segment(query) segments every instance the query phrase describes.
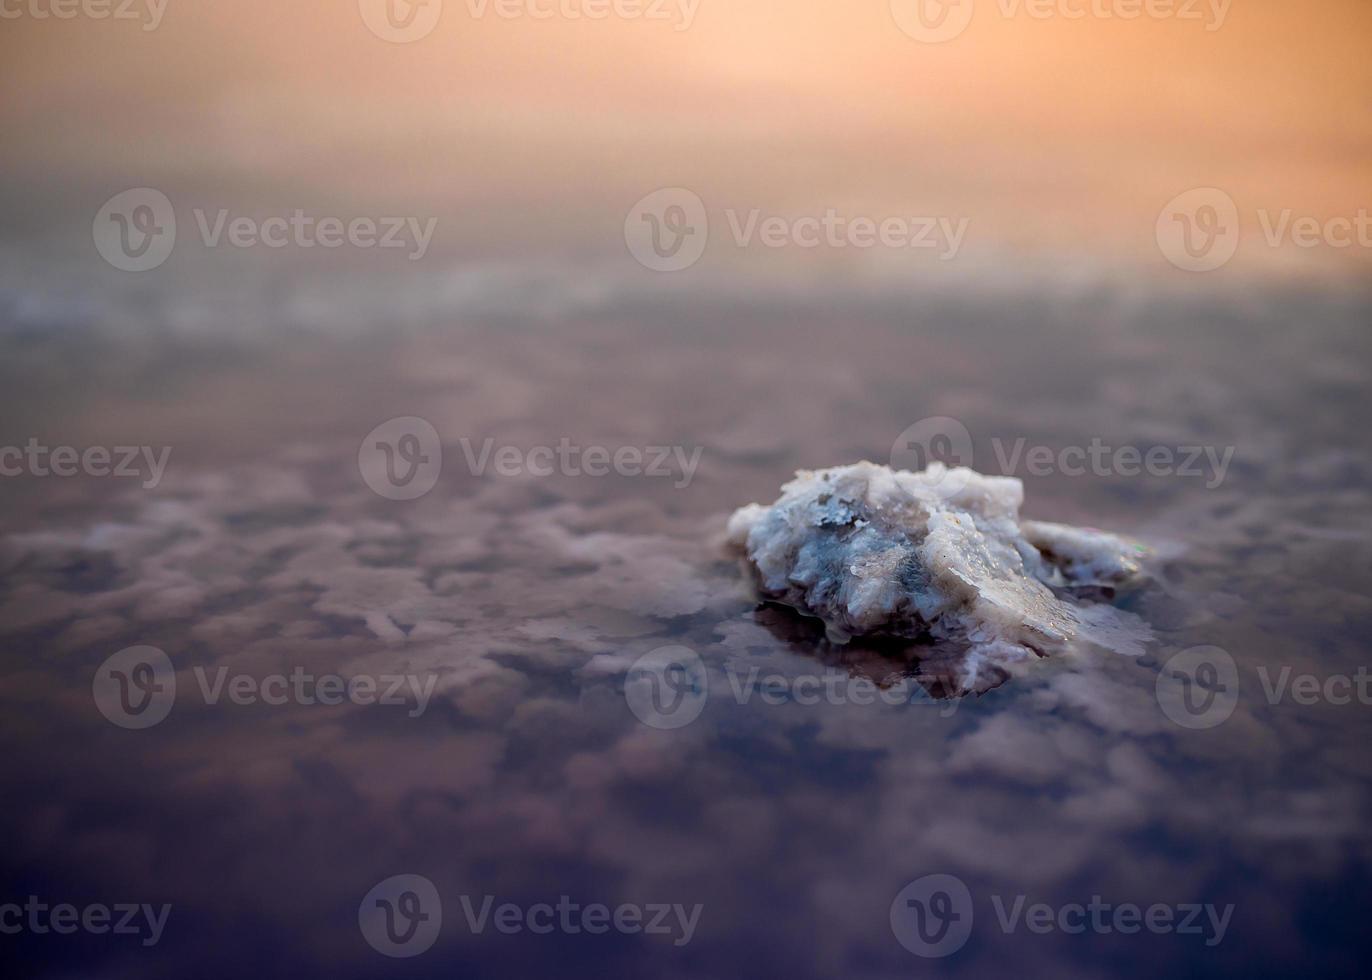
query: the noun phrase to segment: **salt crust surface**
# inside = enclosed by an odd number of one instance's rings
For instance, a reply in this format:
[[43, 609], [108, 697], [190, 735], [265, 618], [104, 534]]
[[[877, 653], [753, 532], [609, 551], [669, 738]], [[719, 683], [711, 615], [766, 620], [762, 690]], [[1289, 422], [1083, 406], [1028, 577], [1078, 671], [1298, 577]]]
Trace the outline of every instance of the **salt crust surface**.
[[963, 690], [984, 690], [1004, 680], [1018, 666], [1080, 644], [1094, 644], [1137, 656], [1148, 631], [1135, 617], [1085, 598], [1106, 595], [1141, 581], [1140, 545], [1101, 531], [1019, 519], [1024, 490], [1020, 480], [935, 464], [920, 472], [899, 471], [865, 461], [829, 469], [798, 472], [773, 505], [750, 504], [736, 511], [728, 522], [728, 541], [745, 555], [762, 597], [823, 621], [831, 641], [843, 643], [856, 636], [890, 636], [964, 646]]

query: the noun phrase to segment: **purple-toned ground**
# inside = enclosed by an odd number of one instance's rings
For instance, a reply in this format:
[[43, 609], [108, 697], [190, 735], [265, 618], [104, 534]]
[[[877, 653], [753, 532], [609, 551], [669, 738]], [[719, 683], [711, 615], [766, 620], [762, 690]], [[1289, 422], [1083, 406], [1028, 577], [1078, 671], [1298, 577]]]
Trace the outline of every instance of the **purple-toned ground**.
[[[640, 300], [542, 318], [485, 313], [344, 339], [287, 329], [231, 339], [12, 326], [0, 375], [0, 445], [171, 445], [172, 457], [156, 489], [114, 479], [13, 477], [0, 481], [0, 686], [3, 877], [8, 895], [173, 904], [162, 942], [149, 950], [112, 936], [5, 936], [29, 976], [371, 976], [395, 966], [365, 945], [357, 905], [375, 883], [400, 872], [426, 875], [444, 898], [443, 936], [411, 965], [416, 976], [904, 976], [927, 967], [892, 938], [890, 903], [907, 882], [936, 871], [961, 878], [978, 903], [969, 946], [939, 965], [950, 976], [1353, 975], [1366, 951], [1360, 911], [1372, 897], [1371, 707], [1267, 699], [1265, 677], [1350, 674], [1365, 662], [1372, 617], [1367, 301], [1278, 292], [1225, 299], [1105, 287], [1050, 296], [930, 292], [920, 303], [829, 297]], [[807, 621], [755, 603], [722, 535], [733, 507], [771, 498], [795, 469], [886, 456], [900, 431], [925, 416], [953, 416], [973, 434], [977, 470], [1022, 477], [1036, 519], [1103, 527], [1144, 540], [1159, 554], [1159, 581], [1123, 603], [1155, 633], [1142, 657], [1098, 653], [1047, 660], [978, 698], [856, 701], [849, 680], [890, 687], [931, 667], [880, 645], [830, 645]], [[472, 934], [457, 896], [504, 900], [702, 903], [701, 920], [689, 945], [635, 936]], [[991, 902], [1234, 903], [1226, 938], [1211, 948], [1198, 936], [1003, 932]], [[432, 699], [416, 718], [407, 706], [204, 703], [195, 670], [260, 676], [300, 671], [432, 677]], [[467, 457], [493, 445], [699, 448], [692, 478], [474, 473]], [[177, 670], [178, 700], [165, 722], [138, 732], [110, 725], [92, 703], [94, 673], [114, 651], [143, 643], [165, 650]], [[398, 415], [427, 418], [442, 438], [443, 470], [434, 489], [414, 502], [379, 497], [358, 473], [358, 445], [375, 426]], [[1089, 446], [1093, 438], [1113, 447], [1235, 447], [1223, 481], [1200, 460], [1196, 476], [1032, 474], [1014, 446]], [[1223, 647], [1238, 665], [1239, 696], [1231, 718], [1203, 731], [1175, 723], [1159, 704], [1158, 676], [1172, 654], [1201, 644]], [[695, 651], [709, 692], [697, 719], [674, 730], [644, 724], [625, 703], [624, 678], [640, 656], [670, 644]], [[839, 696], [771, 697], [818, 677]]]

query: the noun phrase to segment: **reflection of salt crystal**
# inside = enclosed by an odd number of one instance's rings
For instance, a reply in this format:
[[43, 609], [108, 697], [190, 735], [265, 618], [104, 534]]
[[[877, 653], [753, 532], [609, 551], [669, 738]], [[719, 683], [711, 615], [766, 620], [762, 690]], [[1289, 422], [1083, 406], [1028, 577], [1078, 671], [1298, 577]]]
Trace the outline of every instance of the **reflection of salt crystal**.
[[[753, 503], [738, 510], [728, 522], [729, 541], [746, 554], [763, 596], [823, 620], [833, 640], [868, 634], [950, 641], [965, 647], [964, 671], [969, 689], [989, 686], [987, 678], [1021, 662], [1062, 650], [1077, 638], [1117, 647], [1121, 613], [1077, 603], [1069, 594], [1079, 590], [1109, 590], [1139, 580], [1138, 546], [1103, 532], [1018, 519], [1024, 491], [1019, 479], [988, 476], [936, 464], [921, 472], [896, 471], [867, 462], [825, 470], [800, 472], [770, 508]], [[1138, 653], [1137, 639], [1131, 639], [1120, 652]]]

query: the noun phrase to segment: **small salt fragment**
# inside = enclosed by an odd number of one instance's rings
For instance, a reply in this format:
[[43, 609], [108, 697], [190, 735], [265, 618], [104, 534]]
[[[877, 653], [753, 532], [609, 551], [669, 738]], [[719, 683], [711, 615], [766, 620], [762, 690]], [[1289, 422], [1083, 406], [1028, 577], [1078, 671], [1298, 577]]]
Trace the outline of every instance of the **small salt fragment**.
[[728, 541], [745, 555], [762, 597], [823, 620], [831, 643], [871, 635], [955, 643], [964, 649], [968, 690], [982, 690], [1003, 678], [1013, 666], [1060, 651], [1104, 625], [1106, 617], [1081, 597], [1091, 594], [1109, 595], [1142, 579], [1138, 544], [1104, 532], [1019, 519], [1024, 487], [1017, 478], [987, 476], [935, 463], [922, 472], [897, 471], [865, 461], [853, 465], [798, 473], [771, 507], [752, 503], [736, 511], [728, 522]]

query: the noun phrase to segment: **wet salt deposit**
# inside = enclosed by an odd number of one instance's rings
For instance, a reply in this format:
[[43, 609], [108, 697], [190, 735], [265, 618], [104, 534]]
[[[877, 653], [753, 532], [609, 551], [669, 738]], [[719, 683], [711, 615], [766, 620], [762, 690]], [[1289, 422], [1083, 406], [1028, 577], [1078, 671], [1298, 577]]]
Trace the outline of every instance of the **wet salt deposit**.
[[869, 634], [940, 641], [962, 647], [966, 654], [955, 686], [963, 690], [984, 690], [1004, 679], [1014, 668], [1079, 642], [1102, 639], [1094, 624], [1117, 625], [1122, 614], [1071, 599], [1074, 589], [1109, 590], [1139, 582], [1143, 574], [1135, 558], [1143, 548], [1104, 532], [1019, 520], [1023, 489], [1020, 479], [984, 476], [966, 468], [949, 469], [937, 463], [918, 473], [864, 463], [799, 473], [770, 508], [753, 503], [735, 512], [728, 525], [729, 542], [745, 552], [762, 596], [822, 620], [832, 642]]

